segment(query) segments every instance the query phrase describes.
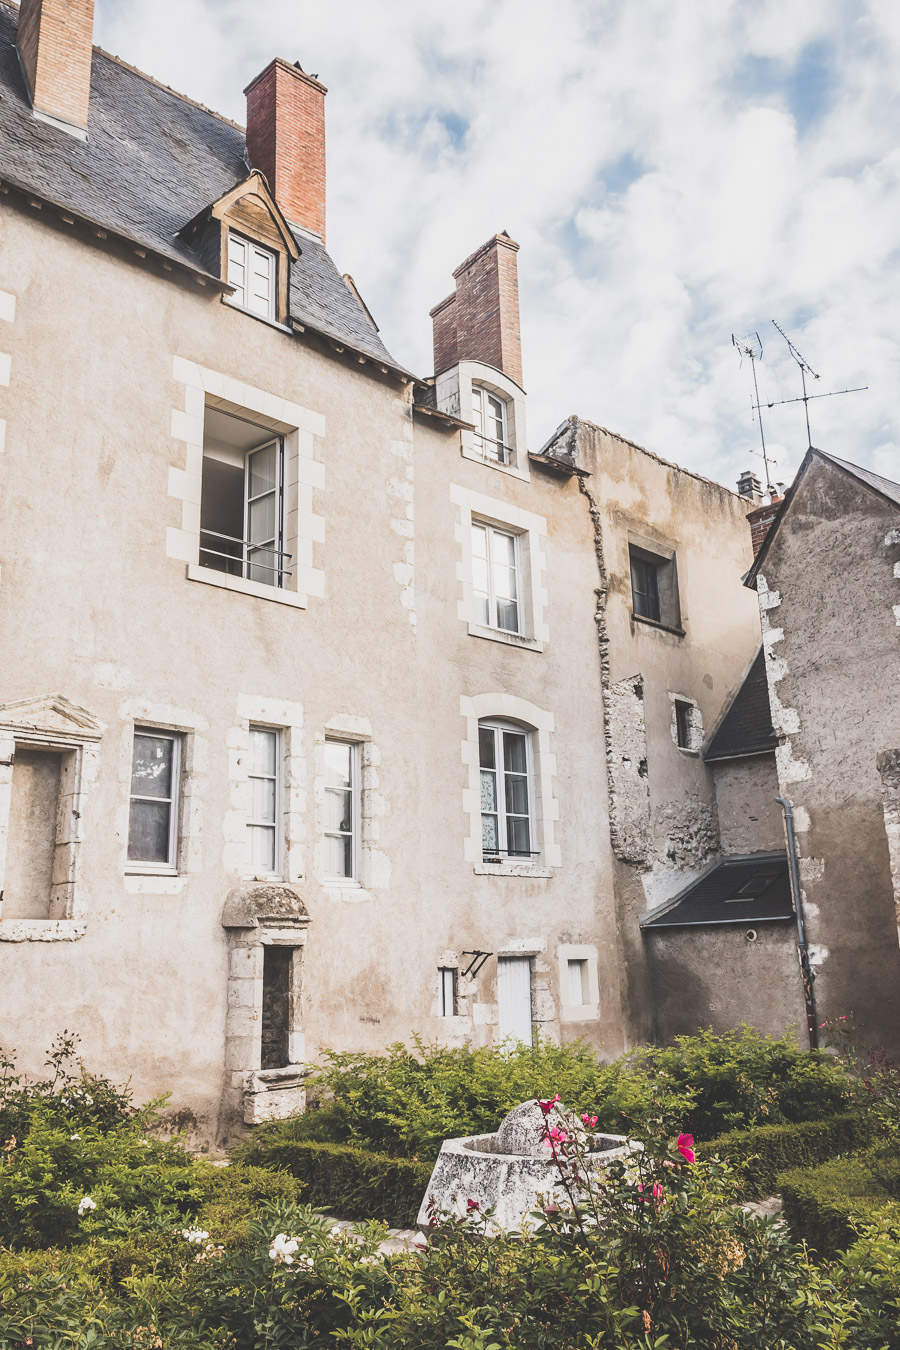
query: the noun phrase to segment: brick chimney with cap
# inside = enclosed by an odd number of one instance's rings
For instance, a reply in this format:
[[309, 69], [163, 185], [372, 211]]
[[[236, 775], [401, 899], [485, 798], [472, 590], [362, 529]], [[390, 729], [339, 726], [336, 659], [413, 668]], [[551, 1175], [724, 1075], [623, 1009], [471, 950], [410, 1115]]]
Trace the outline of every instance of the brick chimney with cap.
[[522, 367], [516, 254], [520, 247], [504, 232], [493, 237], [466, 259], [453, 273], [456, 284], [455, 291], [430, 312], [433, 322], [435, 374], [466, 360], [479, 361], [497, 368], [518, 384], [522, 386]]
[[279, 206], [289, 221], [310, 231], [325, 241], [326, 179], [324, 102], [327, 89], [316, 78], [305, 73], [297, 62], [294, 66], [276, 57], [244, 90], [247, 100], [246, 125], [246, 146], [251, 165], [263, 173]]
[[84, 138], [88, 127], [94, 0], [21, 0], [18, 13], [17, 46], [19, 59], [35, 115], [43, 120], [49, 120]]

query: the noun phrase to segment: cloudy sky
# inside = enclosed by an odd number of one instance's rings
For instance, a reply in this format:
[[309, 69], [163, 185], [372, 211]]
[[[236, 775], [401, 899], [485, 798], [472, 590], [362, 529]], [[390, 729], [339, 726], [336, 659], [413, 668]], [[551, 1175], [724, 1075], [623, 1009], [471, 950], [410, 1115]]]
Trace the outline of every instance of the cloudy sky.
[[[504, 228], [518, 241], [523, 343], [531, 445], [536, 449], [571, 411], [600, 423], [682, 464], [731, 484], [746, 466], [761, 471], [758, 428], [751, 415], [752, 376], [731, 345], [731, 335], [759, 331], [765, 351], [758, 375], [764, 402], [800, 395], [799, 373], [770, 320], [777, 319], [819, 376], [814, 392], [868, 384], [869, 391], [810, 404], [813, 443], [892, 477], [900, 478], [900, 6], [893, 0], [453, 0], [153, 0], [97, 0], [96, 42], [183, 92], [243, 123], [243, 88], [273, 55], [296, 60], [328, 86], [328, 246], [339, 267], [355, 277], [395, 358], [421, 374], [432, 370], [429, 308], [451, 290], [453, 268], [484, 239]], [[765, 436], [778, 462], [774, 477], [789, 481], [807, 445], [801, 404], [765, 412]]]

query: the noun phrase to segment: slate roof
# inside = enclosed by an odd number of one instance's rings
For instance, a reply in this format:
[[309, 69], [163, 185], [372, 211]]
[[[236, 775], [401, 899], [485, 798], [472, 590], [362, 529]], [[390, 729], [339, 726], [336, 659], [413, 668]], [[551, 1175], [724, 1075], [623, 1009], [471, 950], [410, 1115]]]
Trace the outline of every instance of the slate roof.
[[844, 460], [828, 452], [822, 451], [816, 451], [823, 458], [829, 460], [842, 469], [876, 492], [900, 506], [900, 485], [873, 472]]
[[765, 753], [774, 752], [778, 741], [772, 725], [765, 661], [765, 650], [761, 646], [750, 668], [732, 696], [731, 701], [703, 753], [706, 761], [715, 761]]
[[[101, 50], [94, 47], [87, 142], [33, 117], [15, 49], [17, 10], [0, 0], [0, 180], [195, 272], [210, 276], [197, 255], [177, 238], [180, 229], [247, 176], [244, 129], [164, 87]], [[300, 232], [296, 234], [302, 256], [292, 267], [290, 310], [297, 321], [394, 369], [403, 371], [389, 354], [369, 318], [320, 243]]]
[[794, 914], [786, 852], [772, 852], [727, 857], [718, 861], [664, 906], [642, 917], [641, 928], [645, 930], [673, 927], [745, 924], [792, 919]]

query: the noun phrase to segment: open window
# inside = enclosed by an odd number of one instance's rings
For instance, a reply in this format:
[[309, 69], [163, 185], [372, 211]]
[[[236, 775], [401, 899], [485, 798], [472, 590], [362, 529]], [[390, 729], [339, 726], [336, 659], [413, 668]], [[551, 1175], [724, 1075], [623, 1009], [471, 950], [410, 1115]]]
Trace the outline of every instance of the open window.
[[475, 448], [485, 458], [506, 465], [512, 463], [512, 451], [509, 441], [507, 425], [508, 419], [506, 401], [498, 394], [477, 383], [472, 384], [473, 415], [475, 426]]
[[290, 556], [284, 548], [284, 439], [240, 417], [207, 406], [204, 421], [204, 433], [199, 556], [201, 566], [274, 587], [283, 587], [290, 574]]

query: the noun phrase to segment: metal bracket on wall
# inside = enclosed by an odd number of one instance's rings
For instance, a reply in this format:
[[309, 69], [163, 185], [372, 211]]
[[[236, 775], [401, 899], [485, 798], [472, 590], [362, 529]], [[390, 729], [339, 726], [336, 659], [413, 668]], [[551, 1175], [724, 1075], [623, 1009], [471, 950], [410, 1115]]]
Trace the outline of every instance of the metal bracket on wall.
[[461, 955], [473, 957], [467, 967], [460, 973], [463, 978], [470, 976], [477, 976], [487, 960], [494, 954], [489, 951], [470, 950], [472, 951], [462, 951]]

